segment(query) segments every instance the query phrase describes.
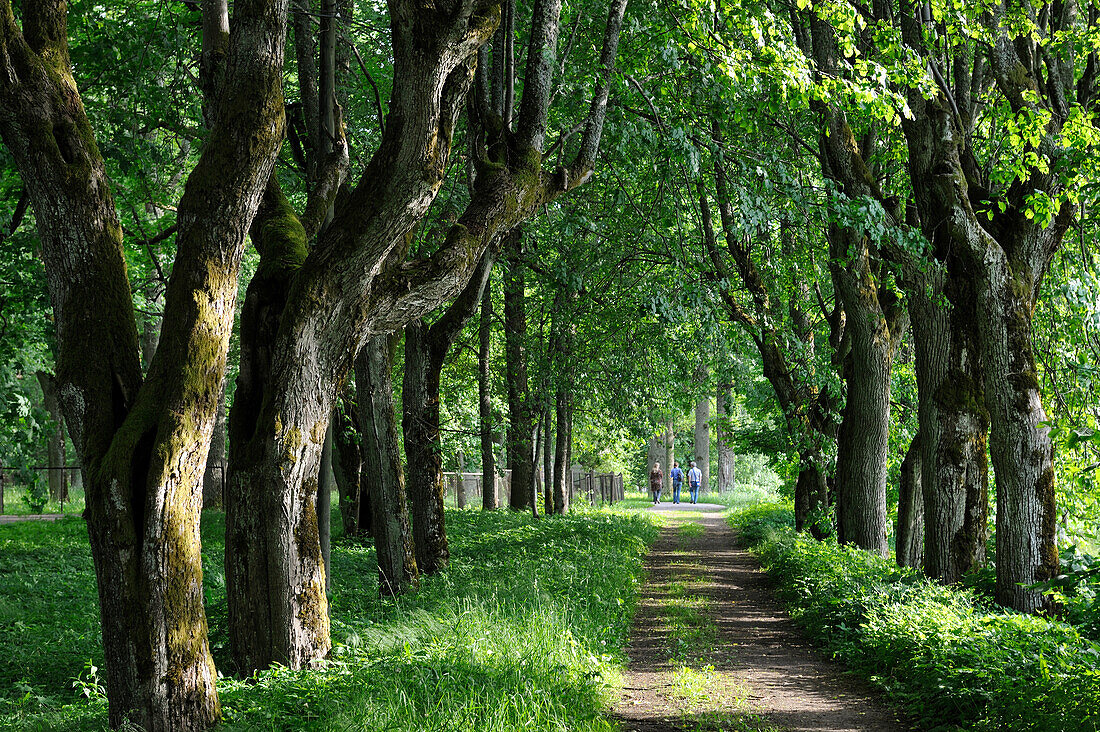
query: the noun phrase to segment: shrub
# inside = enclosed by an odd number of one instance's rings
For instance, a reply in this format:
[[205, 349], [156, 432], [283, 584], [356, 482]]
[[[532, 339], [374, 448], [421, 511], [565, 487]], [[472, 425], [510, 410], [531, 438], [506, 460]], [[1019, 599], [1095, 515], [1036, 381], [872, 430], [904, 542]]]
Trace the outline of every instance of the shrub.
[[730, 524], [736, 530], [740, 543], [745, 546], [754, 546], [772, 537], [777, 531], [793, 529], [795, 524], [792, 510], [790, 504], [785, 502], [761, 502], [733, 513], [730, 518]]

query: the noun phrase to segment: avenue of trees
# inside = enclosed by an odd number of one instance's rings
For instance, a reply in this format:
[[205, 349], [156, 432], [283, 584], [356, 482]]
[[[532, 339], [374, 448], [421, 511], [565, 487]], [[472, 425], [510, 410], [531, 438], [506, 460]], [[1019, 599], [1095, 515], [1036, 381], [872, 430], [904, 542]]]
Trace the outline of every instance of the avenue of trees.
[[[652, 461], [697, 460], [710, 490], [735, 490], [764, 453], [793, 502], [799, 529], [895, 558], [947, 584], [994, 568], [996, 602], [1027, 613], [1050, 609], [1041, 586], [1061, 574], [1060, 549], [1095, 546], [1100, 286], [1095, 252], [1100, 72], [1100, 4], [1077, 2], [736, 2], [591, 0], [366, 2], [356, 0], [0, 1], [0, 465], [54, 496], [81, 485], [99, 592], [110, 722], [160, 730], [206, 729], [220, 718], [203, 596], [199, 526], [203, 508], [224, 509], [231, 672], [314, 665], [332, 650], [327, 595], [330, 516], [375, 545], [381, 591], [401, 595], [448, 566], [444, 471], [481, 472], [488, 487], [508, 468], [509, 491], [484, 490], [482, 505], [548, 516], [567, 512], [571, 466], [622, 471], [639, 487]], [[77, 476], [37, 478], [34, 465], [79, 464]]]

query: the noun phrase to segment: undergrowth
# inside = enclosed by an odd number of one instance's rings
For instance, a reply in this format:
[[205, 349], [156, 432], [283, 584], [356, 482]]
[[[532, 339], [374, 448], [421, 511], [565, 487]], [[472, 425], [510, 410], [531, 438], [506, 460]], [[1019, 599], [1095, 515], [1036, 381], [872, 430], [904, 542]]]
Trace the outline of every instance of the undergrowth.
[[899, 568], [892, 560], [830, 541], [820, 542], [791, 531], [784, 506], [760, 506], [730, 517], [742, 537], [751, 539], [795, 619], [855, 671], [880, 684], [928, 729], [1082, 731], [1100, 729], [1100, 649], [1069, 624], [990, 608], [970, 590], [945, 587], [929, 580], [916, 570]]
[[[619, 668], [645, 549], [656, 530], [645, 518], [594, 511], [534, 521], [526, 514], [456, 510], [447, 512], [452, 568], [423, 582], [420, 591], [397, 601], [380, 601], [377, 591], [375, 555], [369, 541], [334, 540], [332, 606], [334, 652], [326, 667], [303, 672], [277, 668], [244, 680], [222, 677], [218, 683], [227, 729], [364, 730], [611, 730], [601, 713]], [[51, 524], [16, 524], [0, 528], [0, 728], [70, 730], [104, 728], [107, 717], [98, 678], [102, 664], [94, 580], [84, 527], [78, 519]], [[203, 527], [204, 565], [211, 643], [219, 669], [229, 669], [222, 560], [224, 520], [220, 514], [206, 514]]]

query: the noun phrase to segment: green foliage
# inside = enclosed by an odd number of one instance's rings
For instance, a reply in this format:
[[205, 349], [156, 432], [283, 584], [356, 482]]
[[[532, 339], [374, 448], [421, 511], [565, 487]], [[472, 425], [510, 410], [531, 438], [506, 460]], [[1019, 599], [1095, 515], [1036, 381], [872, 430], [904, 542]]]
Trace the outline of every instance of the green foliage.
[[762, 502], [731, 513], [729, 523], [736, 530], [740, 544], [747, 546], [755, 546], [770, 539], [778, 532], [794, 528], [795, 524], [792, 505], [788, 502]]
[[[394, 602], [379, 600], [374, 548], [337, 537], [333, 547], [332, 617], [335, 648], [330, 661], [320, 670], [298, 671], [276, 668], [247, 680], [219, 679], [219, 688], [228, 729], [332, 729], [611, 730], [600, 716], [622, 655], [645, 549], [656, 530], [644, 517], [593, 511], [534, 522], [526, 513], [450, 511], [447, 515], [453, 562], [447, 573], [425, 580], [419, 592]], [[106, 721], [96, 668], [101, 665], [94, 580], [83, 525], [69, 519], [56, 525], [26, 523], [0, 527], [0, 728], [99, 729]], [[204, 569], [212, 648], [220, 668], [228, 669], [222, 542], [224, 516], [207, 512], [203, 523]]]
[[816, 541], [788, 530], [770, 533], [758, 547], [769, 572], [777, 578], [781, 594], [799, 623], [854, 669], [884, 687], [928, 728], [982, 730], [1100, 730], [1100, 648], [1083, 637], [1073, 626], [1039, 617], [989, 610], [969, 591], [940, 586], [911, 569], [899, 569], [889, 560], [857, 549]]

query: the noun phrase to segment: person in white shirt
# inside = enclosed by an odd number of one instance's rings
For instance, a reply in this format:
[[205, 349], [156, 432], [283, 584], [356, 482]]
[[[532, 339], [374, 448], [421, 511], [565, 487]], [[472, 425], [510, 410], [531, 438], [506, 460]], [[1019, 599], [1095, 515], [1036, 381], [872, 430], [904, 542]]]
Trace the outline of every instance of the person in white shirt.
[[690, 494], [690, 499], [692, 504], [697, 504], [698, 500], [698, 494], [702, 478], [702, 474], [694, 461], [691, 461], [688, 473], [688, 478]]

